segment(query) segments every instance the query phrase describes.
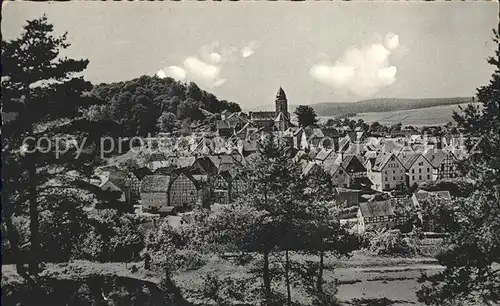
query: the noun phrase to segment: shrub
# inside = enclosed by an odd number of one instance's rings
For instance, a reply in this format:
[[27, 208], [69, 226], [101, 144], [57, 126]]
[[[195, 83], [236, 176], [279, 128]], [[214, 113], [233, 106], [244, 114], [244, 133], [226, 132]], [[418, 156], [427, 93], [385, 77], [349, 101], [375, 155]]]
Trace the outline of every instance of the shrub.
[[378, 231], [371, 233], [366, 233], [365, 238], [366, 244], [370, 252], [376, 255], [386, 255], [409, 256], [415, 256], [418, 252], [418, 240], [414, 236], [410, 235], [405, 237], [399, 230], [384, 230], [382, 231]]

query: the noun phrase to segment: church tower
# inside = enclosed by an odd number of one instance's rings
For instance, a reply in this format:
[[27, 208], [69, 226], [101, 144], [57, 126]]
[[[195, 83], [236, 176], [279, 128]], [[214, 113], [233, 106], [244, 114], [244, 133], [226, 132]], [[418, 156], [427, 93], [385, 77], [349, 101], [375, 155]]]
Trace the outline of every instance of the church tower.
[[275, 115], [277, 116], [281, 113], [283, 113], [289, 119], [288, 106], [286, 95], [282, 87], [280, 87], [277, 93], [275, 103], [276, 108], [276, 112]]

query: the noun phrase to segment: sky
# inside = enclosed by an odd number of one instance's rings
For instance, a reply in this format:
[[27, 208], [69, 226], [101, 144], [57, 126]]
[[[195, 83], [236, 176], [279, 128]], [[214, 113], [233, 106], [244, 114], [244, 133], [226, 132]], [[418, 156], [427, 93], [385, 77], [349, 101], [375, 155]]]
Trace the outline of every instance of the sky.
[[71, 46], [64, 52], [68, 57], [89, 59], [90, 63], [84, 74], [86, 79], [94, 83], [123, 81], [146, 75], [170, 76], [183, 81], [193, 81], [219, 98], [239, 103], [243, 109], [273, 108], [276, 92], [281, 85], [286, 93], [290, 104], [312, 104], [324, 102], [350, 102], [373, 98], [413, 98], [473, 96], [476, 88], [488, 82], [493, 71], [486, 61], [495, 51], [492, 30], [498, 23], [498, 3], [492, 2], [276, 2], [115, 2], [71, 1], [67, 2], [11, 2], [2, 9], [2, 39], [13, 39], [20, 35], [26, 20], [36, 18], [45, 13], [58, 34], [67, 31]]

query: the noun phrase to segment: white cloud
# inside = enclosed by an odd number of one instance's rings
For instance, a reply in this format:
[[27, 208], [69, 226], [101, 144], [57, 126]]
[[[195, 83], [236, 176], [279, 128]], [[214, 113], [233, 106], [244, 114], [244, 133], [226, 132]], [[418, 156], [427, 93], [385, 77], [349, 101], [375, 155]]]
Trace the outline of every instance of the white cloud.
[[240, 51], [241, 56], [245, 58], [252, 56], [255, 52], [258, 47], [259, 47], [259, 43], [256, 41], [252, 41], [247, 44], [247, 45], [243, 47]]
[[195, 57], [188, 57], [183, 62], [184, 66], [189, 73], [191, 75], [197, 78], [209, 81], [215, 81], [219, 78], [220, 72], [220, 67], [213, 65], [207, 63]]
[[[237, 54], [238, 50], [236, 47], [222, 46], [219, 42], [215, 41], [201, 47], [198, 55], [184, 57], [181, 67], [177, 66], [171, 66], [161, 69], [157, 72], [157, 76], [161, 78], [170, 77], [183, 81], [192, 81], [198, 83], [203, 86], [215, 87], [219, 87], [226, 83], [227, 79], [222, 76], [222, 68], [229, 63], [233, 63], [240, 58]], [[243, 57], [247, 57], [253, 54], [258, 46], [258, 42], [252, 41], [244, 48], [249, 48]]]
[[399, 37], [393, 33], [388, 33], [384, 39], [385, 46], [379, 43], [373, 44], [361, 49], [354, 47], [347, 49], [344, 53], [343, 57], [339, 59], [334, 63], [324, 62], [313, 65], [310, 71], [311, 76], [320, 82], [342, 91], [347, 90], [359, 96], [366, 97], [370, 96], [377, 92], [382, 88], [390, 85], [394, 83], [396, 79], [397, 68], [389, 64], [390, 53], [399, 47]]
[[185, 69], [182, 68], [177, 66], [171, 66], [163, 69], [161, 69], [157, 72], [157, 76], [161, 78], [170, 77], [178, 80], [183, 81], [186, 79], [186, 73]]

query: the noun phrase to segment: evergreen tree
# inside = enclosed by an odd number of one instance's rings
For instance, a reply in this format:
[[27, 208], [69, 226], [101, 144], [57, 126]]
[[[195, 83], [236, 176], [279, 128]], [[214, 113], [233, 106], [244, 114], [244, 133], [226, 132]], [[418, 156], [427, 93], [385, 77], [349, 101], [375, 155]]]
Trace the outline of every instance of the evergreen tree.
[[[460, 128], [468, 135], [468, 147], [472, 149], [479, 140], [479, 152], [472, 154], [465, 163], [465, 167], [469, 170], [468, 176], [475, 180], [476, 191], [467, 198], [461, 198], [455, 201], [453, 213], [454, 224], [447, 229], [451, 231], [449, 241], [449, 248], [438, 257], [439, 262], [446, 267], [444, 271], [432, 276], [424, 276], [421, 281], [428, 281], [417, 294], [420, 300], [430, 305], [497, 305], [500, 301], [500, 157], [498, 153], [500, 149], [500, 128], [499, 113], [500, 91], [500, 50], [496, 50], [496, 56], [489, 59], [489, 63], [495, 66], [495, 71], [489, 84], [478, 88], [477, 99], [483, 106], [482, 110], [470, 105], [461, 113], [455, 113], [454, 118]], [[500, 36], [495, 30], [495, 41], [498, 45]]]
[[[12, 223], [12, 216], [17, 215], [24, 215], [27, 211], [29, 216], [30, 252], [29, 260], [31, 273], [38, 272], [41, 251], [40, 230], [40, 212], [64, 213], [67, 222], [77, 221], [72, 215], [78, 214], [79, 205], [90, 202], [92, 198], [81, 189], [89, 190], [88, 178], [92, 170], [91, 166], [96, 160], [95, 146], [83, 140], [92, 129], [87, 120], [80, 118], [82, 111], [97, 101], [84, 94], [93, 87], [78, 74], [86, 68], [88, 61], [63, 58], [59, 52], [68, 47], [67, 34], [57, 37], [53, 36], [53, 26], [48, 22], [47, 16], [36, 19], [28, 21], [20, 37], [10, 41], [2, 41], [2, 111], [16, 113], [16, 119], [4, 124], [2, 133], [4, 145], [2, 151], [4, 186], [2, 194], [2, 218], [7, 226], [7, 237], [10, 241], [15, 259], [20, 260], [19, 236]], [[18, 270], [25, 270], [19, 261], [17, 265]], [[90, 139], [96, 139], [95, 135]]]

